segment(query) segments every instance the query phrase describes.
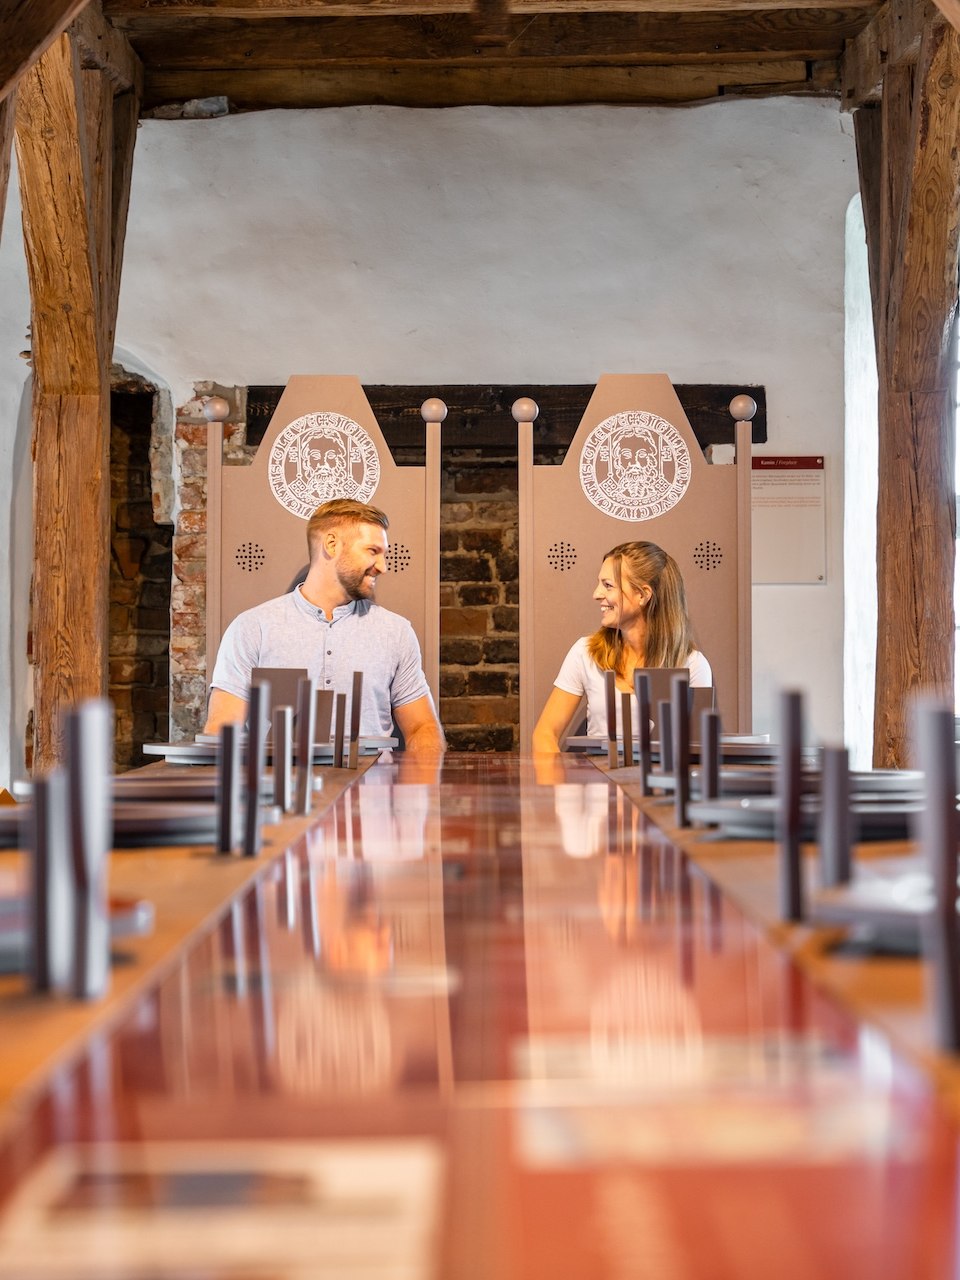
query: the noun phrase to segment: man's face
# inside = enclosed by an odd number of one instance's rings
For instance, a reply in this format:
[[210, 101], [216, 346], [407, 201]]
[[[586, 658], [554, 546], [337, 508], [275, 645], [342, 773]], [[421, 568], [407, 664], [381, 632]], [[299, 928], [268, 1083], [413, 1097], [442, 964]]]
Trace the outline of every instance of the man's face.
[[337, 578], [348, 599], [355, 600], [373, 598], [377, 576], [386, 571], [386, 556], [389, 544], [385, 530], [375, 524], [359, 524], [351, 531], [348, 527], [343, 534], [343, 544], [336, 563]]

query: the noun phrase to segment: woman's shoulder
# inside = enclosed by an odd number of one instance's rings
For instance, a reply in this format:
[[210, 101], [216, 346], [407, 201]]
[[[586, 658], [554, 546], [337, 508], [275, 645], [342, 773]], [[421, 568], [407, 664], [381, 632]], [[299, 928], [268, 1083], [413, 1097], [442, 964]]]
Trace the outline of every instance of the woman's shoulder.
[[692, 649], [687, 659], [686, 666], [690, 673], [690, 687], [709, 687], [713, 683], [711, 666], [704, 654], [696, 649]]

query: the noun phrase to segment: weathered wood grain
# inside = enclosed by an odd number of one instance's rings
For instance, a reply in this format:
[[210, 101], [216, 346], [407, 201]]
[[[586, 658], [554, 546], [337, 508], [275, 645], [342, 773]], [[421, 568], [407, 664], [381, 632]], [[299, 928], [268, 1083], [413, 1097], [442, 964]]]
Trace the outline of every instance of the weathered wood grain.
[[23, 73], [34, 64], [84, 7], [88, 0], [10, 0], [3, 8], [0, 44], [0, 100], [6, 97]]
[[936, 0], [937, 7], [955, 28], [960, 29], [960, 0]]
[[138, 93], [142, 91], [142, 63], [125, 36], [105, 20], [101, 9], [96, 0], [92, 0], [70, 26], [70, 35], [80, 47], [84, 69], [97, 69], [106, 73], [116, 89], [132, 89]]
[[[874, 766], [905, 767], [911, 763], [910, 696], [921, 689], [933, 689], [947, 697], [952, 689], [954, 650], [953, 609], [955, 522], [953, 451], [954, 420], [952, 392], [946, 387], [915, 386], [897, 389], [893, 374], [916, 301], [901, 294], [905, 275], [898, 271], [898, 257], [904, 253], [915, 259], [926, 234], [923, 225], [909, 218], [915, 174], [924, 170], [922, 119], [926, 117], [930, 83], [919, 80], [922, 67], [936, 60], [932, 52], [916, 70], [906, 60], [889, 68], [884, 78], [879, 146], [876, 134], [876, 109], [862, 108], [855, 116], [871, 270], [878, 362], [878, 415], [877, 604], [878, 614], [874, 716]], [[950, 307], [956, 304], [956, 275]]]
[[22, 79], [17, 96], [15, 137], [23, 213], [24, 239], [32, 296], [34, 369], [40, 388], [45, 392], [99, 392], [101, 359], [98, 335], [98, 305], [96, 266], [89, 234], [90, 212], [85, 158], [86, 128], [81, 94], [79, 62], [68, 37], [63, 35]]
[[933, 391], [952, 386], [956, 375], [953, 328], [957, 308], [958, 250], [960, 243], [960, 104], [960, 32], [947, 23], [925, 32], [915, 79], [909, 175], [893, 258], [893, 279], [888, 320], [893, 358], [890, 371], [895, 389]]
[[721, 11], [672, 14], [561, 14], [513, 15], [508, 44], [496, 50], [479, 44], [470, 14], [350, 18], [197, 19], [185, 27], [175, 16], [129, 22], [127, 29], [143, 58], [154, 68], [249, 69], [419, 63], [431, 65], [510, 62], [540, 60], [569, 64], [580, 59], [589, 61], [667, 63], [677, 60], [717, 62], [775, 57], [836, 58], [863, 27], [867, 14], [860, 8], [841, 8], [817, 13], [802, 10], [747, 12], [734, 23]]
[[44, 770], [61, 757], [60, 713], [67, 705], [106, 691], [109, 546], [109, 359], [114, 331], [131, 161], [136, 134], [137, 100], [133, 92], [114, 100], [115, 79], [105, 70], [82, 70], [79, 40], [64, 34], [23, 77], [18, 93], [15, 130], [24, 217], [24, 236], [32, 301], [35, 384], [34, 413], [34, 767]]
[[62, 759], [61, 710], [78, 700], [103, 694], [106, 688], [109, 515], [109, 396], [105, 388], [93, 394], [36, 394], [34, 405], [34, 577], [33, 604], [34, 686], [34, 769], [45, 770]]
[[562, 105], [576, 103], [678, 103], [708, 100], [746, 90], [761, 92], [805, 91], [809, 88], [807, 62], [792, 60], [781, 62], [730, 63], [719, 66], [567, 67], [430, 69], [429, 75], [418, 68], [336, 71], [288, 69], [250, 72], [182, 71], [145, 72], [144, 107], [213, 95], [226, 95], [237, 109], [251, 110], [269, 107], [298, 108], [374, 104], [432, 107], [486, 103], [496, 105]]
[[[421, 14], [470, 13], [475, 10], [475, 0], [104, 0], [103, 9], [107, 17], [120, 25], [138, 15], [159, 16], [173, 14], [182, 19], [214, 16], [256, 18], [268, 17], [331, 16], [363, 17], [381, 14]], [[702, 11], [706, 6], [703, 0], [510, 0], [509, 8], [514, 13], [632, 13], [655, 12], [674, 14]], [[828, 10], [832, 7], [821, 0], [712, 0], [709, 8], [734, 13], [755, 10]], [[878, 0], [846, 0], [847, 6], [873, 11], [879, 7]]]
[[932, 27], [946, 25], [933, 0], [889, 0], [849, 45], [842, 61], [841, 101], [844, 109], [850, 110], [869, 102], [879, 102], [884, 77], [887, 71], [903, 62], [917, 62], [922, 34]]
[[880, 482], [878, 508], [878, 622], [873, 765], [880, 768], [904, 768], [912, 763], [910, 715], [912, 696], [923, 689], [952, 700], [954, 649], [953, 585], [955, 534], [953, 455], [953, 399], [951, 391], [927, 393], [894, 392], [887, 381], [880, 391]]

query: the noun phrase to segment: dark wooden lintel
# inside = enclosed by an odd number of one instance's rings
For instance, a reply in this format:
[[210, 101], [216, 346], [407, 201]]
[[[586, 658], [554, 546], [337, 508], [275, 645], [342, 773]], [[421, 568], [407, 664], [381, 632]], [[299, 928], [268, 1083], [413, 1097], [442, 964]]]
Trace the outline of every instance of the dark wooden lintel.
[[[507, 386], [480, 385], [364, 386], [364, 390], [389, 447], [403, 464], [421, 464], [425, 429], [419, 407], [428, 398], [439, 397], [448, 407], [448, 415], [440, 431], [443, 450], [475, 450], [487, 455], [516, 453], [518, 431], [510, 412], [513, 402], [527, 395], [536, 401], [541, 410], [534, 427], [535, 461], [543, 464], [560, 463], [572, 441], [595, 388], [592, 384], [560, 385], [523, 385]], [[681, 384], [674, 387], [701, 446], [734, 442], [734, 425], [728, 407], [732, 397], [746, 390], [759, 406], [753, 422], [753, 442], [758, 445], [767, 441], [765, 388], [761, 386]], [[282, 394], [283, 386], [250, 386], [247, 395], [247, 444], [259, 443]]]

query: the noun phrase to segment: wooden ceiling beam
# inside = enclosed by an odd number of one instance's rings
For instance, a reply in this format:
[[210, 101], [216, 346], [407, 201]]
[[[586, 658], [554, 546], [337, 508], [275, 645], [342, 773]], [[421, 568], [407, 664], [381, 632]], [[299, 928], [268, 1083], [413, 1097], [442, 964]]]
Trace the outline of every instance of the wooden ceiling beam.
[[888, 69], [906, 62], [915, 63], [919, 54], [921, 38], [927, 29], [943, 25], [946, 20], [932, 0], [889, 0], [848, 46], [841, 63], [841, 105], [843, 110], [853, 110], [868, 103], [879, 103], [884, 75]]
[[5, 99], [24, 72], [38, 60], [44, 52], [62, 33], [84, 7], [88, 0], [14, 0], [4, 6], [0, 47], [0, 100]]
[[470, 15], [445, 15], [427, 20], [411, 17], [352, 19], [268, 19], [255, 24], [234, 19], [192, 24], [188, 43], [182, 27], [172, 19], [130, 31], [142, 55], [152, 68], [275, 69], [282, 66], [305, 68], [413, 63], [475, 65], [538, 60], [569, 65], [574, 62], [652, 63], [744, 61], [753, 58], [840, 58], [845, 44], [863, 27], [860, 9], [839, 9], [820, 15], [744, 14], [733, 27], [728, 17], [714, 13], [682, 14], [543, 15], [514, 20], [509, 44], [491, 49], [478, 42]]
[[105, 20], [100, 5], [92, 0], [70, 27], [70, 35], [80, 47], [83, 68], [103, 71], [116, 89], [142, 93], [143, 69], [142, 64], [126, 36]]
[[812, 85], [806, 60], [768, 61], [714, 65], [612, 67], [592, 66], [432, 68], [332, 71], [285, 69], [239, 73], [231, 71], [180, 71], [146, 72], [144, 107], [208, 96], [226, 95], [239, 110], [326, 107], [369, 104], [436, 107], [480, 104], [534, 106], [586, 103], [661, 104], [694, 102], [743, 93], [830, 92]]
[[[209, 18], [218, 18], [369, 17], [388, 15], [416, 15], [426, 17], [450, 13], [473, 13], [476, 0], [103, 0], [104, 14], [122, 27], [127, 20], [141, 17], [159, 20], [172, 16], [181, 21]], [[652, 13], [679, 14], [701, 12], [706, 8], [731, 14], [757, 10], [826, 10], [825, 0], [509, 0], [512, 14], [559, 13], [563, 14]], [[845, 6], [871, 12], [877, 8], [877, 0], [845, 0]]]
[[937, 391], [953, 386], [955, 379], [953, 331], [958, 299], [958, 249], [960, 245], [960, 94], [960, 32], [950, 24], [942, 24], [925, 32], [915, 77], [911, 144], [898, 237], [892, 264], [893, 281], [887, 319], [894, 389]]

